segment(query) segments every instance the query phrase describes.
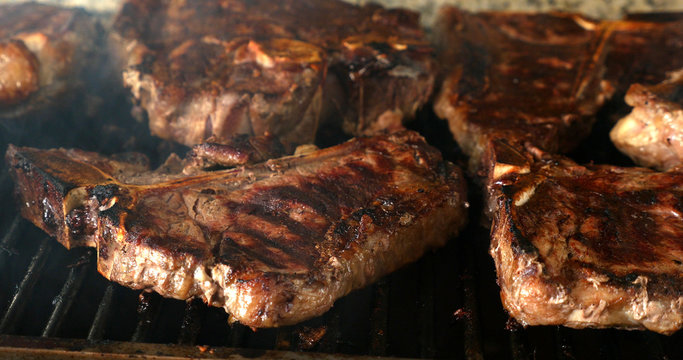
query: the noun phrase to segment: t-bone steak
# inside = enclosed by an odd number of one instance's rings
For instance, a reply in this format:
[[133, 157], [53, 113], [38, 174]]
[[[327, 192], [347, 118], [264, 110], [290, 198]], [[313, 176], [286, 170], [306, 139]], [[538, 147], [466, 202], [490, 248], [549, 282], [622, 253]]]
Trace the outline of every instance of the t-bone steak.
[[43, 150], [11, 146], [6, 153], [22, 214], [66, 247], [89, 246], [97, 248], [98, 270], [107, 278], [131, 288], [153, 290], [164, 296], [182, 299], [199, 297], [211, 305], [224, 308], [236, 320], [251, 327], [270, 327], [291, 324], [322, 314], [339, 298], [418, 258], [427, 250], [442, 245], [459, 231], [466, 221], [465, 183], [460, 170], [448, 162], [417, 133], [405, 131], [397, 134], [358, 138], [330, 148], [219, 171], [207, 171], [194, 175], [183, 175], [179, 162], [169, 160], [160, 171], [148, 171], [140, 156], [129, 155], [115, 159], [84, 151], [59, 149]]
[[626, 168], [604, 165], [580, 165], [559, 156], [545, 154], [537, 149], [515, 153], [511, 146], [507, 156], [499, 156], [496, 182], [501, 186], [494, 199], [497, 203], [492, 226], [490, 252], [495, 261], [503, 305], [512, 316], [524, 325], [563, 325], [576, 328], [595, 327], [613, 327], [631, 329], [647, 329], [666, 334], [675, 333], [683, 324], [683, 174], [679, 171], [660, 172], [638, 167]]
[[376, 5], [357, 6], [336, 0], [287, 0], [283, 1], [243, 0], [193, 2], [170, 0], [127, 0], [114, 23], [114, 38], [122, 58], [124, 83], [146, 111], [152, 134], [188, 145], [200, 143], [210, 137], [228, 138], [236, 134], [261, 135], [266, 131], [278, 137], [289, 147], [313, 141], [320, 122], [325, 120], [326, 126], [340, 128], [353, 135], [368, 134], [384, 129], [398, 129], [403, 117], [411, 117], [431, 96], [435, 73], [432, 49], [419, 25], [417, 14], [404, 10], [388, 10]]

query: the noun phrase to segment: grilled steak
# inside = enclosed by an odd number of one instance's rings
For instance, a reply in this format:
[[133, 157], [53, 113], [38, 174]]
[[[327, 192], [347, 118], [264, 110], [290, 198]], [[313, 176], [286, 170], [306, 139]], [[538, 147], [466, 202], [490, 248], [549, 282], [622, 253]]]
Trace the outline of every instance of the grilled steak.
[[303, 155], [273, 159], [266, 162], [192, 176], [182, 175], [178, 162], [169, 161], [162, 171], [145, 171], [144, 161], [132, 156], [117, 160], [78, 150], [41, 150], [11, 146], [6, 155], [14, 179], [22, 215], [51, 235], [66, 247], [93, 246], [97, 248], [98, 270], [109, 279], [135, 289], [151, 289], [165, 296], [183, 299], [199, 297], [214, 306], [224, 307], [234, 319], [253, 327], [268, 327], [291, 324], [321, 314], [330, 308], [336, 299], [420, 257], [427, 249], [442, 245], [462, 227], [466, 219], [464, 182], [460, 171], [414, 132], [405, 131], [397, 134], [355, 139], [337, 146]]
[[0, 117], [9, 118], [27, 114], [27, 112], [62, 103], [84, 86], [85, 77], [92, 68], [93, 58], [97, 52], [100, 31], [93, 18], [80, 9], [70, 9], [34, 3], [0, 5]]
[[537, 14], [488, 12], [473, 14], [453, 8], [443, 8], [435, 30], [441, 61], [447, 68], [441, 89], [434, 106], [437, 115], [448, 120], [451, 131], [464, 152], [470, 156], [470, 171], [486, 169], [484, 154], [495, 139], [506, 139], [519, 148], [528, 140], [539, 147], [552, 152], [569, 150], [588, 134], [594, 121], [594, 115], [610, 93], [610, 87], [602, 81], [602, 64], [606, 53], [604, 47], [608, 33], [596, 22], [576, 14]]
[[168, 0], [129, 0], [123, 6], [114, 24], [115, 36], [125, 62], [124, 82], [147, 113], [152, 134], [189, 145], [200, 143], [210, 137], [227, 138], [235, 134], [260, 135], [267, 131], [278, 137], [288, 146], [311, 142], [314, 138], [320, 117], [341, 120], [346, 131], [353, 134], [369, 133], [379, 129], [398, 127], [403, 116], [411, 116], [430, 96], [433, 83], [434, 59], [413, 12], [386, 9], [373, 5], [358, 7], [335, 0], [291, 0], [275, 2], [263, 0], [204, 1], [200, 3]]
[[610, 136], [617, 148], [629, 156], [640, 165], [666, 170], [683, 164], [683, 69], [673, 73], [668, 80], [657, 85], [650, 86], [635, 84], [630, 87], [625, 99], [628, 104], [634, 107], [631, 113], [620, 120], [612, 130]]
[[643, 168], [624, 168], [598, 165], [582, 166], [564, 158], [545, 155], [536, 149], [525, 155], [507, 147], [509, 153], [499, 152], [499, 177], [495, 179], [502, 187], [496, 198], [498, 204], [493, 223], [490, 252], [495, 261], [503, 304], [509, 313], [524, 325], [564, 325], [577, 328], [592, 327], [615, 327], [631, 329], [647, 329], [669, 335], [683, 326], [683, 175], [680, 171], [656, 172]]
[[632, 84], [638, 83], [646, 85], [653, 85], [666, 80], [668, 72], [683, 68], [683, 13], [673, 13], [666, 16], [659, 14], [632, 16], [623, 21], [605, 23], [611, 33], [608, 43], [609, 52], [605, 60], [605, 77], [615, 88], [615, 93], [609, 105], [612, 112], [616, 116], [615, 121], [628, 112], [628, 107], [624, 102], [624, 97], [626, 92]]

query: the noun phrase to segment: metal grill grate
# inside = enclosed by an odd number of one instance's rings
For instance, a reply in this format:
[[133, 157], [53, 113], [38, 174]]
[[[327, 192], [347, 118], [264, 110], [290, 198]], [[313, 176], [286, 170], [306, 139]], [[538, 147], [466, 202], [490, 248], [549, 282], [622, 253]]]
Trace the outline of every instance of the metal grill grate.
[[[575, 330], [559, 327], [537, 327], [524, 329], [510, 322], [500, 303], [492, 259], [487, 255], [489, 232], [480, 226], [478, 201], [472, 200], [470, 225], [454, 242], [372, 285], [337, 301], [333, 309], [320, 317], [295, 326], [254, 331], [239, 324], [228, 325], [228, 317], [222, 309], [208, 307], [198, 300], [186, 302], [162, 298], [156, 294], [134, 291], [107, 281], [96, 272], [96, 257], [93, 249], [66, 250], [15, 213], [11, 198], [11, 182], [3, 163], [0, 169], [0, 199], [5, 205], [0, 220], [0, 348], [12, 352], [65, 349], [142, 354], [169, 354], [179, 356], [290, 356], [291, 352], [322, 354], [345, 354], [356, 357], [372, 356], [481, 359], [486, 358], [521, 359], [574, 359], [599, 357], [604, 359], [683, 358], [682, 334], [667, 337], [651, 333], [613, 330]], [[455, 147], [444, 124], [435, 120], [432, 113], [424, 113], [416, 124], [417, 129], [450, 158], [456, 160]], [[90, 149], [114, 151], [135, 150], [150, 154], [160, 149], [157, 159], [163, 159], [174, 148], [154, 140], [139, 138], [135, 149], [112, 148], [116, 141], [103, 139], [99, 144], [91, 144]], [[76, 146], [82, 139], [62, 139], [62, 146]], [[53, 146], [32, 144], [28, 139], [18, 139], [20, 143], [43, 147]], [[473, 191], [469, 199], [481, 199], [481, 195]], [[146, 133], [146, 129], [141, 129], [135, 134]]]

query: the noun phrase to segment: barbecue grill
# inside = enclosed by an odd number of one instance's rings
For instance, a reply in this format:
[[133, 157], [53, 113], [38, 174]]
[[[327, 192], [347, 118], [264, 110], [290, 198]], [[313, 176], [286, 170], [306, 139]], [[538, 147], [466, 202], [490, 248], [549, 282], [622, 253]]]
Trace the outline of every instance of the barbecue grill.
[[[221, 309], [206, 306], [199, 300], [184, 302], [126, 288], [110, 282], [97, 273], [95, 250], [82, 248], [68, 251], [20, 216], [12, 199], [12, 183], [3, 160], [0, 166], [0, 202], [4, 205], [0, 217], [0, 356], [20, 358], [91, 358], [97, 356], [155, 358], [253, 358], [303, 358], [376, 357], [437, 358], [579, 359], [586, 358], [617, 359], [683, 359], [683, 333], [665, 336], [649, 332], [593, 329], [577, 330], [561, 327], [522, 327], [506, 315], [501, 304], [492, 260], [488, 254], [489, 230], [482, 226], [480, 193], [476, 184], [470, 184], [470, 225], [445, 247], [429, 254], [374, 284], [338, 300], [330, 311], [319, 317], [294, 326], [254, 330], [236, 323], [229, 324], [228, 315]], [[54, 147], [76, 147], [109, 154], [124, 151], [142, 151], [158, 164], [171, 152], [183, 153], [187, 149], [149, 136], [146, 125], [132, 120], [127, 96], [123, 92], [112, 94], [96, 113], [85, 113], [77, 107], [60, 111], [51, 122], [23, 124], [21, 129], [4, 129], [0, 141], [3, 152], [8, 143], [45, 148]], [[419, 131], [449, 159], [464, 166], [465, 161], [450, 136], [446, 125], [426, 108], [410, 126]], [[599, 120], [595, 131], [572, 156], [579, 161], [609, 162], [615, 164], [627, 162], [612, 146], [607, 137], [608, 122]]]

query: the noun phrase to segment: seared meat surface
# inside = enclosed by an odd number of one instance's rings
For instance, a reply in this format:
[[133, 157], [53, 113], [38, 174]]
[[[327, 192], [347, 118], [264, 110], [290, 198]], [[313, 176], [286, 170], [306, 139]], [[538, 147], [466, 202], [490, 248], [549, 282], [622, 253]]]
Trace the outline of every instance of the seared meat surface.
[[263, 135], [266, 131], [280, 138], [287, 147], [313, 142], [321, 117], [327, 119], [351, 134], [361, 134], [400, 127], [402, 118], [411, 116], [430, 96], [434, 78], [434, 62], [431, 49], [419, 26], [416, 14], [400, 10], [386, 10], [375, 5], [359, 7], [336, 0], [291, 0], [274, 2], [263, 0], [203, 1], [199, 3], [170, 0], [126, 1], [114, 24], [115, 35], [124, 63], [124, 82], [147, 113], [152, 134], [188, 145], [200, 143], [210, 137], [225, 139], [237, 134]]
[[492, 140], [506, 139], [518, 147], [529, 141], [547, 151], [568, 151], [589, 133], [597, 111], [610, 94], [611, 89], [602, 79], [602, 63], [606, 54], [605, 45], [608, 34], [599, 23], [576, 14], [539, 14], [488, 12], [473, 14], [453, 8], [443, 8], [435, 30], [441, 62], [446, 69], [441, 89], [434, 106], [437, 115], [447, 120], [455, 139], [470, 158], [470, 171], [478, 171], [488, 167], [483, 162]]
[[496, 166], [507, 170], [494, 180], [502, 186], [495, 198], [497, 205], [493, 223], [490, 252], [495, 261], [503, 304], [510, 314], [524, 325], [564, 325], [577, 328], [592, 327], [614, 327], [632, 329], [646, 329], [670, 335], [683, 325], [683, 194], [683, 175], [680, 171], [658, 172], [643, 168], [624, 168], [597, 165], [581, 166], [567, 159], [543, 154], [536, 149], [531, 149], [528, 156], [510, 149], [508, 155], [500, 156]]
[[668, 73], [683, 68], [683, 13], [672, 13], [667, 16], [657, 15], [647, 16], [643, 15], [630, 17], [623, 21], [606, 22], [611, 34], [608, 43], [609, 52], [605, 60], [605, 77], [615, 88], [614, 98], [610, 102], [617, 120], [628, 112], [628, 108], [623, 100], [628, 89], [634, 84], [653, 85], [666, 80]]
[[650, 86], [639, 84], [633, 84], [626, 95], [625, 102], [634, 107], [631, 113], [620, 120], [612, 130], [610, 136], [616, 147], [640, 165], [666, 170], [683, 164], [683, 68], [673, 73], [669, 79], [657, 85]]
[[[483, 178], [487, 214], [493, 218], [490, 252], [495, 261], [502, 301], [509, 314], [525, 325], [564, 325], [572, 327], [614, 327], [651, 330], [669, 334], [679, 329], [683, 323], [683, 176], [680, 172], [657, 173], [647, 169], [592, 165], [581, 166], [561, 156], [548, 154], [568, 151], [589, 133], [597, 113], [614, 90], [622, 90], [625, 79], [658, 79], [680, 59], [657, 54], [658, 46], [667, 54], [680, 52], [680, 28], [674, 29], [672, 24], [630, 20], [597, 22], [574, 14], [469, 13], [453, 9], [443, 9], [436, 31], [441, 62], [446, 68], [443, 85], [434, 106], [437, 115], [447, 120], [455, 139], [470, 158], [470, 170]], [[653, 88], [636, 87], [626, 100], [641, 103], [654, 99]], [[660, 98], [648, 104], [648, 117], [672, 105]], [[652, 136], [657, 130], [673, 142], [672, 132], [661, 124], [652, 124], [657, 127], [643, 136]], [[623, 132], [620, 141], [638, 140]], [[650, 150], [650, 156], [660, 156]]]
[[34, 3], [0, 5], [0, 117], [14, 117], [23, 115], [32, 110], [63, 102], [84, 86], [85, 77], [92, 68], [93, 58], [97, 52], [101, 32], [93, 18], [80, 9], [70, 9]]
[[331, 307], [336, 299], [418, 258], [428, 249], [442, 245], [464, 225], [466, 218], [465, 185], [460, 171], [414, 132], [405, 131], [391, 135], [355, 139], [337, 146], [302, 155], [279, 158], [256, 164], [191, 176], [182, 174], [180, 161], [169, 160], [161, 171], [147, 171], [144, 159], [132, 155], [115, 159], [84, 151], [59, 149], [43, 150], [10, 146], [6, 156], [14, 180], [22, 215], [51, 235], [66, 247], [93, 246], [97, 248], [98, 270], [107, 278], [134, 289], [151, 289], [165, 296], [183, 299], [199, 297], [214, 306], [224, 307], [234, 319], [252, 327], [268, 327], [292, 324], [323, 313]]

